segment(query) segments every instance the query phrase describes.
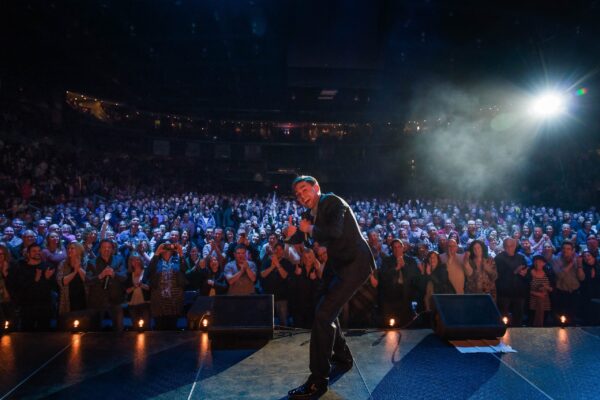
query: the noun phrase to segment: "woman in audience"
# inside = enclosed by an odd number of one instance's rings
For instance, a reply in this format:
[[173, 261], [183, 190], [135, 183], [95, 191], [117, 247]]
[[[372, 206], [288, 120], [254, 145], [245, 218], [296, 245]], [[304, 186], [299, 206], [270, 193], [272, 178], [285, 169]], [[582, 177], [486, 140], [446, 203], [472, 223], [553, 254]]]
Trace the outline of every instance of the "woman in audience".
[[223, 269], [219, 262], [218, 258], [215, 256], [209, 256], [206, 263], [208, 267], [198, 269], [200, 277], [200, 296], [209, 296], [222, 295], [226, 294], [229, 287], [227, 280], [223, 272]]
[[138, 253], [134, 252], [130, 256], [128, 260], [128, 276], [125, 285], [129, 312], [133, 327], [139, 326], [140, 321], [144, 321], [143, 324], [149, 324], [150, 320], [150, 287], [148, 283], [148, 274], [144, 267], [142, 256]]
[[87, 306], [87, 297], [85, 281], [86, 281], [85, 258], [85, 250], [83, 245], [77, 242], [72, 242], [67, 245], [67, 257], [59, 265], [57, 269], [56, 276], [57, 283], [60, 290], [59, 297], [59, 315], [65, 315], [71, 312], [85, 310]]
[[430, 251], [425, 258], [424, 267], [424, 273], [426, 285], [425, 293], [425, 309], [429, 311], [432, 305], [431, 301], [432, 299], [432, 294], [454, 294], [455, 292], [454, 288], [449, 280], [447, 268], [445, 264], [441, 262], [439, 253], [435, 251]]
[[531, 275], [529, 305], [531, 326], [539, 327], [543, 326], [551, 309], [550, 294], [553, 290], [549, 277], [545, 270], [546, 262], [545, 258], [540, 255], [533, 256], [533, 267], [530, 272]]
[[598, 324], [600, 317], [596, 307], [593, 306], [592, 301], [594, 299], [600, 299], [600, 263], [591, 252], [586, 250], [582, 254], [581, 264], [586, 277], [581, 283], [581, 295], [582, 303], [580, 308], [582, 311], [582, 316], [587, 324]]
[[46, 240], [45, 247], [42, 251], [42, 260], [49, 263], [53, 268], [57, 268], [62, 261], [66, 259], [67, 255], [62, 243], [58, 232], [53, 232], [48, 235]]
[[4, 324], [6, 320], [13, 324], [15, 320], [15, 309], [11, 295], [9, 276], [13, 269], [10, 252], [7, 246], [0, 244], [0, 323]]
[[497, 273], [494, 259], [488, 256], [487, 246], [481, 240], [474, 240], [471, 243], [467, 252], [465, 252], [464, 263], [464, 267], [466, 278], [466, 282], [465, 293], [489, 293], [496, 302], [496, 287], [495, 282], [497, 278]]

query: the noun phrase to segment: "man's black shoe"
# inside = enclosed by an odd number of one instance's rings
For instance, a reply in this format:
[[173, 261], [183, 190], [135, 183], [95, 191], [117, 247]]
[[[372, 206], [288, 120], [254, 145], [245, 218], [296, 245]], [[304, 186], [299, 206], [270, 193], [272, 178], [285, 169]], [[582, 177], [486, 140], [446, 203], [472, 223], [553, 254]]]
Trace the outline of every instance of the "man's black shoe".
[[326, 381], [321, 383], [313, 382], [309, 380], [304, 384], [288, 392], [288, 399], [293, 399], [297, 400], [306, 399], [317, 399], [323, 395], [328, 389], [328, 384]]

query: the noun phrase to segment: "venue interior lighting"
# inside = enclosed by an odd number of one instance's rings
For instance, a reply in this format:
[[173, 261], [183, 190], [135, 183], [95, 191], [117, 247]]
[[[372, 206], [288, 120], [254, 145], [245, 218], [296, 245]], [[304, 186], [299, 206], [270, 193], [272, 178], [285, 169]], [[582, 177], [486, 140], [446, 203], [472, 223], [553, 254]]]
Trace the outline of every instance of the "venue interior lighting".
[[560, 318], [560, 323], [561, 327], [565, 327], [567, 322], [567, 317], [565, 315], [561, 315]]
[[566, 100], [564, 96], [557, 92], [546, 92], [535, 98], [533, 100], [530, 106], [530, 111], [533, 116], [540, 118], [550, 118], [558, 116], [562, 114], [566, 111]]

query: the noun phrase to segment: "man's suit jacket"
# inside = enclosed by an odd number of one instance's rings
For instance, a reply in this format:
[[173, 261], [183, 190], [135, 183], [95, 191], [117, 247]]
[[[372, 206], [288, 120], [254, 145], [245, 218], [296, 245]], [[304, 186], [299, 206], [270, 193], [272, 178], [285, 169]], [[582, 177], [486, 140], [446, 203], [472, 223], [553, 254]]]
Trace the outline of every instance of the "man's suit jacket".
[[[351, 207], [341, 198], [331, 193], [320, 195], [317, 214], [313, 225], [312, 238], [321, 245], [327, 247], [328, 257], [328, 263], [338, 275], [350, 274], [355, 267], [361, 270], [368, 268], [371, 272], [375, 267], [375, 262], [369, 246], [363, 237]], [[298, 243], [304, 240], [306, 235], [298, 230], [289, 242]]]

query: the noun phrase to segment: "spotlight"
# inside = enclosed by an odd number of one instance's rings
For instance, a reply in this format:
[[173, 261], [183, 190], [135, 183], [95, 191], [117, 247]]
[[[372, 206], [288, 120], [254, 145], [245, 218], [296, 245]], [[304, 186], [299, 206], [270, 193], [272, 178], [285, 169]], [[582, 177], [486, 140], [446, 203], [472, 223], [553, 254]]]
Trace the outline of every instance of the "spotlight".
[[389, 319], [389, 327], [392, 328], [394, 327], [396, 322], [394, 318], [390, 318], [392, 319]]
[[80, 323], [81, 322], [77, 319], [74, 319], [72, 325], [72, 332], [75, 333], [79, 331]]
[[502, 319], [502, 322], [506, 325], [508, 325], [509, 321], [509, 318], [506, 316], [505, 315]]
[[5, 331], [8, 331], [10, 327], [10, 321], [6, 320], [4, 323], [3, 327]]
[[208, 318], [203, 318], [201, 322], [202, 326], [202, 328], [206, 329], [208, 327], [209, 323], [209, 322]]
[[145, 321], [142, 319], [140, 319], [137, 324], [138, 326], [138, 330], [139, 332], [143, 332], [144, 330], [145, 325]]
[[556, 92], [547, 92], [534, 99], [530, 107], [531, 114], [539, 118], [551, 118], [560, 115], [566, 111], [566, 102], [564, 96]]

